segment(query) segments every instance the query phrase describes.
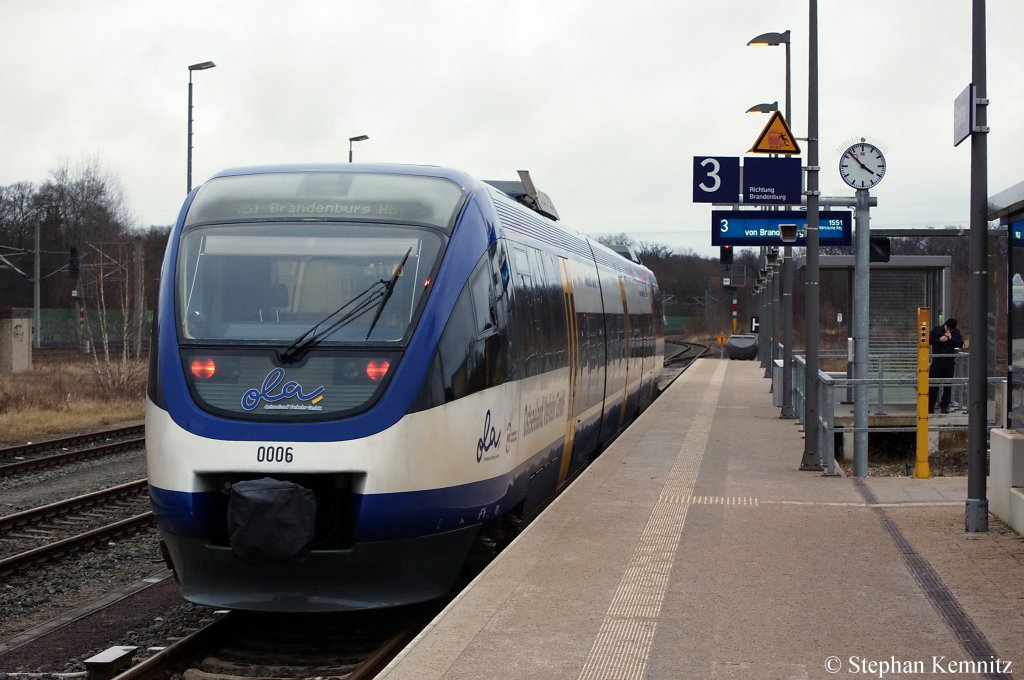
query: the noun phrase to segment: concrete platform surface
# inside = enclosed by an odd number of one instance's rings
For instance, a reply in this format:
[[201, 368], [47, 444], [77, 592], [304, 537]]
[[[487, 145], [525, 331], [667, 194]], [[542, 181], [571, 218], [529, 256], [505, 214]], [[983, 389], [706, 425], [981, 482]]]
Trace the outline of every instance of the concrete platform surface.
[[1024, 675], [1024, 539], [991, 519], [989, 533], [964, 533], [966, 478], [848, 478], [798, 470], [803, 450], [802, 432], [796, 421], [780, 419], [758, 364], [705, 358], [695, 364], [377, 677], [389, 679], [569, 678], [574, 679], [678, 678], [767, 679], [824, 678], [1011, 677]]

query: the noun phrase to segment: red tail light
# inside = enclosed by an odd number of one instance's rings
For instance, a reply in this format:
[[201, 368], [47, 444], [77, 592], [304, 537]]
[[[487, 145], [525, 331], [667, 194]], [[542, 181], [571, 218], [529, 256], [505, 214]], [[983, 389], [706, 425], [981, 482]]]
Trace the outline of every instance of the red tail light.
[[386, 360], [372, 360], [368, 362], [366, 369], [366, 374], [372, 381], [379, 381], [385, 376], [390, 367], [390, 363]]
[[194, 377], [201, 379], [209, 379], [216, 373], [216, 365], [213, 359], [208, 357], [195, 358], [191, 363], [191, 371]]

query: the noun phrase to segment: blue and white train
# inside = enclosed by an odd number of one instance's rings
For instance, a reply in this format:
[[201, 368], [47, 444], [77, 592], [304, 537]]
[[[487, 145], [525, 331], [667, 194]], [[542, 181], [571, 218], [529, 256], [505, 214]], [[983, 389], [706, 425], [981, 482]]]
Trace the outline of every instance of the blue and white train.
[[521, 182], [482, 183], [458, 171], [432, 167], [353, 165], [238, 168], [220, 173], [189, 195], [170, 236], [162, 271], [148, 386], [146, 443], [151, 499], [163, 544], [187, 600], [214, 607], [274, 611], [329, 611], [402, 605], [442, 596], [450, 589], [480, 529], [535, 513], [653, 400], [665, 349], [658, 284], [649, 270], [558, 224], [555, 210], [524, 173]]

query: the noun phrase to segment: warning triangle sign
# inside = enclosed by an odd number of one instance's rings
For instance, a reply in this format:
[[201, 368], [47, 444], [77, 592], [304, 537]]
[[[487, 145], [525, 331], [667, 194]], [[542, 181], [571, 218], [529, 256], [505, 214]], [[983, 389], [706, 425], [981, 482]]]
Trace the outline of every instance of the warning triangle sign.
[[778, 111], [774, 111], [770, 119], [749, 151], [751, 153], [778, 154], [800, 154], [800, 149], [791, 131], [782, 114]]

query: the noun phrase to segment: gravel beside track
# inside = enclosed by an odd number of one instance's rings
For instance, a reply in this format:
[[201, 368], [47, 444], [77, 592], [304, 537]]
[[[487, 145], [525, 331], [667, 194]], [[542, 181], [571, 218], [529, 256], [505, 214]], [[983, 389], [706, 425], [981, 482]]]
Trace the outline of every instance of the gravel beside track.
[[20, 645], [8, 651], [0, 651], [0, 673], [76, 673], [84, 670], [83, 660], [114, 645], [136, 646], [138, 658], [146, 657], [148, 648], [164, 645], [201, 625], [212, 617], [212, 611], [183, 602], [177, 585], [171, 577], [156, 584], [111, 606], [65, 623], [52, 634]]
[[117, 454], [108, 457], [81, 462], [67, 467], [48, 469], [0, 479], [0, 515], [7, 515], [104, 488], [146, 477], [145, 452], [140, 449]]
[[[77, 554], [41, 568], [6, 577], [0, 585], [0, 673], [25, 672], [77, 672], [85, 669], [79, 661], [114, 644], [139, 644], [128, 640], [146, 638], [144, 645], [157, 644], [180, 629], [173, 608], [180, 608], [187, 624], [209, 611], [183, 604], [173, 579], [155, 588], [151, 597], [164, 593], [161, 605], [155, 609], [132, 605], [99, 626], [96, 619], [68, 625], [34, 645], [24, 645], [12, 650], [6, 649], [15, 637], [124, 587], [135, 584], [164, 568], [158, 545], [157, 532], [153, 530], [107, 545], [104, 549]], [[144, 451], [136, 450], [60, 468], [50, 469], [0, 480], [0, 514], [6, 515], [146, 476]]]

